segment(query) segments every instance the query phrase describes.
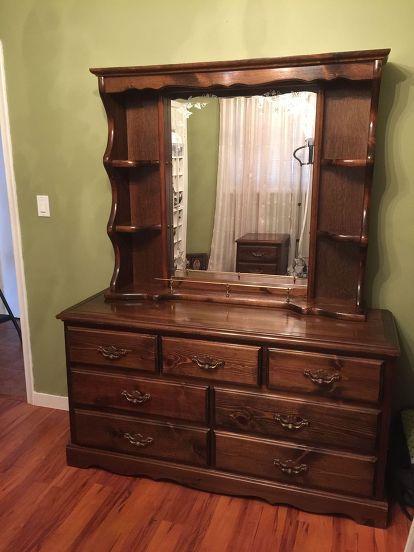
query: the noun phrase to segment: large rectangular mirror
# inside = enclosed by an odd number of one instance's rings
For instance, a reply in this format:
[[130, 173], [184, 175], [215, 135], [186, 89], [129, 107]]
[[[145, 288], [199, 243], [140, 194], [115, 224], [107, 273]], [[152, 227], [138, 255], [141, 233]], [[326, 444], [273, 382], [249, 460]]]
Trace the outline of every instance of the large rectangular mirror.
[[309, 232], [317, 93], [313, 91], [272, 91], [250, 96], [233, 96], [219, 97], [212, 95], [171, 99], [174, 270], [177, 277], [188, 276], [209, 279], [239, 279], [254, 281], [260, 275], [266, 275], [266, 281], [280, 281], [282, 277], [306, 278], [309, 256]]

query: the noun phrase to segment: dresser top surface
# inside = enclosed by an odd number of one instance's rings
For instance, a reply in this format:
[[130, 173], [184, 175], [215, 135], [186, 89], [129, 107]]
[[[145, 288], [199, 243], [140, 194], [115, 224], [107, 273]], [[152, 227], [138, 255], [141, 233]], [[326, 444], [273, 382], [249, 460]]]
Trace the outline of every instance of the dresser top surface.
[[242, 236], [235, 241], [239, 244], [257, 244], [270, 245], [279, 244], [287, 242], [290, 238], [290, 234], [286, 234], [258, 233], [247, 233]]
[[187, 337], [226, 339], [235, 339], [246, 342], [262, 342], [272, 346], [285, 345], [313, 347], [319, 349], [334, 349], [356, 353], [395, 357], [399, 355], [398, 339], [392, 313], [384, 310], [369, 310], [366, 321], [347, 321], [312, 315], [301, 315], [284, 309], [270, 308], [254, 308], [241, 306], [177, 300], [163, 301], [144, 300], [140, 301], [106, 301], [102, 292], [60, 313], [57, 317], [68, 323], [115, 327], [125, 329], [134, 329], [155, 332], [183, 334]]

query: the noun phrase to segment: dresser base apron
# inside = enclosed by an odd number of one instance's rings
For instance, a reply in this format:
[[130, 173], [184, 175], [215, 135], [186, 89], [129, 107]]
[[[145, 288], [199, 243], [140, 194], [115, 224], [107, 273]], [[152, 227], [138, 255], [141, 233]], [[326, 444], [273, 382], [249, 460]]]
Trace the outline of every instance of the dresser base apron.
[[387, 526], [388, 512], [388, 504], [386, 500], [376, 500], [349, 496], [313, 489], [307, 489], [241, 475], [233, 474], [216, 470], [177, 464], [159, 460], [134, 457], [129, 455], [69, 444], [67, 448], [67, 461], [70, 466], [81, 468], [97, 467], [123, 475], [148, 477], [157, 480], [167, 480], [208, 492], [258, 498], [262, 499], [272, 504], [280, 504], [293, 506], [306, 511], [318, 514], [341, 514], [349, 517], [361, 524], [383, 528]]

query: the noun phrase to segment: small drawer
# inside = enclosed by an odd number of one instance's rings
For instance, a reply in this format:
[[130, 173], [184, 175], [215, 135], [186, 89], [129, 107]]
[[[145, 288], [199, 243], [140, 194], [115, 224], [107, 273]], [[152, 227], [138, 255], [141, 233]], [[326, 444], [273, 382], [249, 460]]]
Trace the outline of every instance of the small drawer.
[[278, 274], [278, 266], [275, 264], [257, 263], [237, 262], [237, 272], [244, 273], [267, 274]]
[[215, 436], [216, 444], [216, 468], [221, 470], [256, 476], [264, 479], [275, 480], [290, 484], [327, 490], [365, 497], [371, 496], [373, 492], [373, 484], [376, 462], [376, 458], [334, 452], [297, 445], [288, 445], [280, 442], [250, 437], [242, 437], [232, 434], [216, 432]]
[[207, 386], [191, 386], [179, 383], [173, 383], [155, 380], [72, 369], [71, 376], [72, 401], [76, 405], [86, 405], [98, 407], [114, 408], [146, 415], [161, 416], [201, 423], [207, 423]]
[[259, 347], [217, 343], [204, 341], [170, 338], [163, 338], [162, 342], [163, 354], [163, 373], [176, 376], [193, 377], [217, 381], [223, 381], [258, 386]]
[[67, 331], [67, 338], [69, 358], [72, 363], [77, 363], [99, 365], [107, 365], [146, 371], [155, 371], [156, 353], [156, 336], [138, 334], [127, 332], [120, 332], [69, 327]]
[[271, 262], [275, 263], [277, 261], [279, 252], [279, 248], [275, 246], [267, 246], [245, 245], [240, 245], [239, 243], [237, 250], [237, 261], [244, 261], [260, 263], [265, 262]]
[[198, 466], [207, 466], [208, 439], [209, 429], [199, 429], [155, 422], [138, 420], [132, 417], [85, 411], [75, 410], [73, 417], [73, 442], [80, 445], [107, 450], [186, 463]]
[[275, 349], [269, 349], [269, 387], [289, 392], [296, 392], [332, 398], [341, 398], [370, 403], [378, 403], [380, 396], [381, 370], [383, 362], [379, 360], [357, 358]]
[[277, 438], [294, 440], [298, 442], [312, 443], [353, 450], [360, 452], [371, 452], [375, 450], [379, 414], [377, 410], [365, 408], [355, 408], [348, 406], [334, 406], [321, 401], [313, 402], [276, 396], [225, 390], [215, 388], [215, 424], [218, 428], [236, 432], [260, 434]]

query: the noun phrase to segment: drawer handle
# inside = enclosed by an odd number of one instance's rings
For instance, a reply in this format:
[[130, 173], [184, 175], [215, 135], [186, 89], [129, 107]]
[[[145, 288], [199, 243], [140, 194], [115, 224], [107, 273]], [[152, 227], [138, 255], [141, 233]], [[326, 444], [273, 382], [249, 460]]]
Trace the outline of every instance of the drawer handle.
[[252, 256], [259, 258], [260, 258], [266, 255], [262, 252], [253, 250], [250, 252]]
[[322, 386], [326, 386], [330, 385], [335, 382], [340, 381], [341, 377], [340, 372], [336, 371], [332, 373], [329, 373], [323, 370], [319, 370], [315, 372], [310, 372], [312, 371], [306, 369], [303, 373], [305, 377], [309, 379], [315, 384]]
[[196, 364], [199, 367], [204, 370], [213, 370], [224, 367], [225, 363], [225, 361], [221, 360], [215, 360], [210, 357], [203, 357], [193, 356], [192, 358], [192, 362]]
[[148, 437], [144, 438], [142, 434], [137, 433], [133, 434], [126, 432], [122, 434], [124, 439], [125, 439], [131, 444], [138, 447], [142, 447], [144, 448], [152, 444], [154, 440], [152, 437]]
[[308, 426], [310, 424], [309, 420], [305, 419], [293, 414], [289, 414], [285, 415], [279, 413], [275, 413], [273, 417], [274, 421], [279, 423], [282, 427], [288, 430], [298, 430]]
[[151, 396], [149, 393], [143, 393], [139, 390], [135, 390], [131, 392], [131, 393], [126, 390], [121, 391], [121, 396], [123, 397], [129, 402], [133, 404], [137, 404], [139, 405], [144, 403], [150, 400]]
[[111, 360], [115, 360], [127, 355], [127, 353], [131, 352], [131, 350], [124, 349], [122, 348], [118, 348], [112, 345], [107, 347], [103, 346], [99, 346], [97, 350], [103, 357], [108, 358]]
[[279, 459], [274, 459], [273, 463], [277, 467], [284, 473], [291, 475], [297, 475], [308, 470], [308, 465], [304, 464], [298, 464], [291, 460], [283, 461]]

